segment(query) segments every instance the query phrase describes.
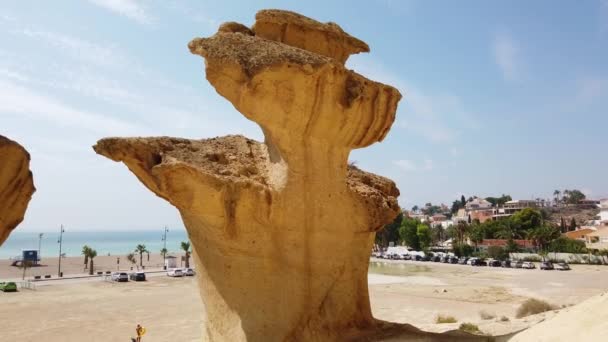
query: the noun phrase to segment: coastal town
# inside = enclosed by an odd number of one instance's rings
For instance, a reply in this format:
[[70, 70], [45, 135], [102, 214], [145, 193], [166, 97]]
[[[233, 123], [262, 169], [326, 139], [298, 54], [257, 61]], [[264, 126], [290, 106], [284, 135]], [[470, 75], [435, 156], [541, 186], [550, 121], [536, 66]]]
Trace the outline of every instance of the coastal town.
[[377, 235], [375, 252], [378, 257], [389, 247], [404, 246], [410, 250], [452, 252], [459, 256], [481, 255], [504, 259], [515, 253], [535, 254], [542, 257], [550, 253], [562, 253], [569, 259], [561, 261], [580, 263], [607, 263], [608, 249], [608, 199], [590, 199], [578, 190], [567, 190], [561, 191], [555, 190], [553, 199], [513, 199], [508, 195], [484, 198], [472, 196], [467, 199], [463, 196], [449, 207], [445, 204], [435, 205], [428, 203], [421, 207], [415, 205], [410, 210], [404, 209], [394, 222], [386, 226]]

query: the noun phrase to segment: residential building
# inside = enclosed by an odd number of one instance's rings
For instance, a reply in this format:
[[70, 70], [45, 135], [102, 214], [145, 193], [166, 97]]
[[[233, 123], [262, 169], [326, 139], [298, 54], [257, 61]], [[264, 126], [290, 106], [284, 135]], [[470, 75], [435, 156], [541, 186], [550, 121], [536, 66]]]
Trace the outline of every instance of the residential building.
[[472, 201], [466, 203], [465, 208], [467, 212], [483, 209], [490, 209], [492, 208], [492, 204], [488, 201], [482, 198], [475, 197]]
[[511, 215], [526, 208], [537, 208], [538, 204], [536, 200], [514, 200], [506, 202], [502, 208], [504, 210], [503, 214]]
[[564, 236], [571, 239], [578, 240], [586, 242], [586, 238], [588, 234], [595, 232], [597, 229], [594, 227], [589, 227], [583, 226], [579, 229], [572, 231], [567, 232], [562, 234]]
[[590, 233], [585, 236], [587, 249], [593, 249], [597, 250], [602, 249], [608, 249], [608, 227], [603, 227], [598, 229], [594, 232]]
[[608, 199], [601, 199], [599, 202], [600, 207], [599, 220], [599, 225], [602, 226], [608, 226]]

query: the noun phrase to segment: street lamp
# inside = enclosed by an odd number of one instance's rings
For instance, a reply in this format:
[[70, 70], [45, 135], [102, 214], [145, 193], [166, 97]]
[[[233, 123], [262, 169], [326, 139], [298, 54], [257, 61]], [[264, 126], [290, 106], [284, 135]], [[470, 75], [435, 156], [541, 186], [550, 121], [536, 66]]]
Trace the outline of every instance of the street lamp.
[[164, 250], [163, 257], [163, 268], [166, 268], [166, 254], [167, 250], [166, 249], [167, 233], [169, 230], [167, 226], [165, 226], [163, 232], [161, 239], [163, 242], [163, 252]]
[[58, 277], [62, 277], [61, 269], [62, 245], [62, 236], [65, 231], [65, 230], [62, 224], [60, 230], [60, 236], [58, 240], [59, 246], [59, 251], [58, 270]]
[[38, 256], [38, 260], [41, 261], [41, 241], [44, 234], [43, 233], [39, 233], [39, 241]]

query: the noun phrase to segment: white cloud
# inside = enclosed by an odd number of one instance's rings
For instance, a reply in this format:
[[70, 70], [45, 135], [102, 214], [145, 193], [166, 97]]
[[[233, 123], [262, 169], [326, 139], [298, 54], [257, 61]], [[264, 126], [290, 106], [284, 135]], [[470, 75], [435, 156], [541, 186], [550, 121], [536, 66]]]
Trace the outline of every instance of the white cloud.
[[462, 154], [461, 150], [455, 147], [451, 147], [449, 151], [451, 156], [455, 158], [460, 156]]
[[408, 172], [425, 171], [429, 171], [433, 169], [434, 165], [433, 160], [426, 158], [422, 162], [418, 163], [408, 159], [394, 160], [393, 163], [404, 171]]
[[112, 66], [124, 64], [127, 60], [125, 56], [118, 52], [115, 48], [92, 42], [71, 36], [48, 31], [23, 29], [13, 31], [13, 33], [21, 34], [33, 39], [38, 39], [56, 48], [61, 52], [65, 53], [75, 59], [86, 62], [92, 63], [103, 66]]
[[521, 64], [520, 49], [516, 41], [512, 37], [511, 35], [503, 32], [498, 34], [494, 37], [493, 46], [492, 45], [495, 61], [500, 68], [504, 78], [509, 81], [513, 81], [518, 79], [520, 75]]
[[47, 95], [42, 95], [31, 89], [26, 88], [9, 81], [0, 80], [0, 114], [24, 116], [36, 120], [44, 120], [60, 127], [67, 127], [81, 129], [97, 133], [103, 135], [139, 135], [144, 134], [148, 131], [140, 126], [134, 125], [118, 119], [109, 116], [85, 111], [81, 111], [64, 104], [57, 100]]
[[397, 160], [393, 161], [394, 164], [398, 166], [405, 171], [415, 171], [417, 168], [415, 164], [415, 163], [410, 160], [403, 159], [401, 160]]
[[589, 103], [599, 98], [604, 98], [608, 96], [608, 79], [603, 78], [599, 77], [582, 77], [577, 82], [577, 90], [575, 98], [580, 102], [585, 103]]
[[111, 11], [124, 16], [137, 22], [141, 24], [147, 24], [152, 23], [153, 19], [147, 12], [141, 1], [135, 0], [88, 0], [92, 3], [107, 10]]

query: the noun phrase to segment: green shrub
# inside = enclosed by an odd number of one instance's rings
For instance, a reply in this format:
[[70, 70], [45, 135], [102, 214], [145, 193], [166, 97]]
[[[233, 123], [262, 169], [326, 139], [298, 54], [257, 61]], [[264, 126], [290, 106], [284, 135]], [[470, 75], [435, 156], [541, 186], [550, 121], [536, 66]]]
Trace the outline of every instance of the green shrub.
[[437, 324], [450, 323], [456, 323], [457, 321], [457, 319], [455, 317], [446, 315], [447, 316], [442, 315], [438, 315], [436, 318], [436, 322]]
[[496, 315], [482, 310], [480, 313], [479, 313], [482, 320], [488, 320], [496, 318]]
[[503, 260], [507, 258], [508, 258], [508, 254], [505, 250], [505, 249], [499, 246], [489, 246], [487, 250], [488, 256], [491, 258], [499, 260]]
[[571, 253], [577, 254], [578, 253], [586, 253], [585, 242], [583, 241], [571, 239], [564, 236], [561, 236], [550, 243], [548, 247], [548, 251], [552, 252]]
[[544, 301], [532, 298], [530, 298], [522, 303], [518, 309], [516, 315], [517, 318], [520, 318], [556, 309], [555, 306]]
[[467, 257], [473, 254], [473, 247], [467, 244], [454, 244], [452, 248], [453, 253], [458, 257], [467, 256]]
[[459, 326], [459, 330], [467, 332], [473, 334], [481, 334], [481, 331], [480, 331], [478, 326], [474, 324], [470, 323], [463, 323]]

